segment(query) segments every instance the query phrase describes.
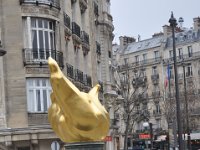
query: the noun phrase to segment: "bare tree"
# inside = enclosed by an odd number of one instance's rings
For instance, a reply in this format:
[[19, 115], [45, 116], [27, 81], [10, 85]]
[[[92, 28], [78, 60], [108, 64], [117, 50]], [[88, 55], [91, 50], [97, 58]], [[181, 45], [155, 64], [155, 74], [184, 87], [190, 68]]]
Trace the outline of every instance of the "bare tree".
[[[125, 65], [118, 67], [116, 67], [115, 74], [114, 76], [116, 85], [118, 92], [123, 98], [121, 102], [120, 103], [120, 111], [123, 117], [123, 120], [125, 125], [125, 129], [122, 134], [124, 134], [124, 150], [128, 150], [128, 144], [127, 146], [128, 141], [128, 137], [131, 132], [132, 134], [133, 128], [135, 123], [149, 117], [149, 113], [147, 107], [147, 88], [148, 88], [146, 80], [147, 80], [146, 75], [145, 77], [144, 71], [141, 67], [136, 69], [131, 69], [129, 65], [125, 63]], [[142, 105], [144, 109], [142, 110], [138, 108]]]

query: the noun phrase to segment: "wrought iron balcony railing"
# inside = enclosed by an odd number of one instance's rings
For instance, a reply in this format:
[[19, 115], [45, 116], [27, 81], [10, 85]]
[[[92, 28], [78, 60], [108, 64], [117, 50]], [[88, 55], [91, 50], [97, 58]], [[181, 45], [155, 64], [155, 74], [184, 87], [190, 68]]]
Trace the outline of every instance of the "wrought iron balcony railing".
[[85, 31], [81, 31], [81, 36], [82, 42], [83, 42], [89, 45], [89, 36]]
[[81, 32], [80, 27], [77, 23], [73, 22], [72, 23], [72, 34], [74, 34], [78, 36], [80, 39], [81, 37]]
[[71, 29], [71, 20], [69, 16], [65, 13], [64, 14], [64, 24], [67, 28]]
[[50, 7], [54, 7], [58, 9], [60, 9], [60, 0], [19, 0], [21, 6], [21, 4], [30, 4], [41, 5], [39, 4], [44, 5], [49, 5]]
[[99, 44], [96, 40], [96, 53], [100, 55], [101, 55], [101, 49], [100, 42]]
[[153, 74], [152, 76], [151, 74], [151, 79], [154, 80], [158, 80], [159, 78], [159, 74]]
[[145, 86], [147, 82], [147, 77], [146, 76], [143, 76], [134, 78], [133, 79], [132, 83], [134, 87], [137, 86]]
[[49, 57], [51, 57], [55, 59], [60, 67], [62, 68], [64, 67], [63, 60], [63, 53], [59, 51], [54, 50], [40, 49], [35, 48], [31, 49], [30, 48], [26, 48], [22, 50], [23, 56], [23, 60], [24, 66], [31, 65], [37, 65], [39, 64], [40, 66], [48, 64], [47, 63], [48, 56]]
[[99, 91], [103, 93], [104, 87], [103, 86], [103, 82], [102, 81], [98, 81], [99, 85], [101, 86]]
[[83, 72], [78, 69], [75, 69], [75, 80], [81, 83], [84, 83], [83, 76]]
[[67, 76], [73, 79], [74, 79], [74, 70], [72, 65], [68, 64], [66, 64], [67, 68]]
[[99, 16], [98, 4], [95, 2], [94, 3], [94, 14], [97, 16]]
[[92, 85], [92, 80], [90, 76], [86, 74], [84, 74], [83, 77], [84, 81], [84, 85], [91, 87]]

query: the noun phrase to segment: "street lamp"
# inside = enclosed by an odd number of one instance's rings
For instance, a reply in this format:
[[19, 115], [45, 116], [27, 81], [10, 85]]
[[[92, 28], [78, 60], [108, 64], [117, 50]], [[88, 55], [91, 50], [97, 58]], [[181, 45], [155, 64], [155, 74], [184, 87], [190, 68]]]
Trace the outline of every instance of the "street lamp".
[[186, 86], [185, 71], [185, 65], [183, 62], [183, 70], [184, 84], [184, 88], [185, 102], [186, 117], [187, 134], [187, 144], [188, 150], [191, 150], [191, 141], [190, 132], [189, 121], [188, 106], [188, 102], [187, 95]]
[[152, 123], [148, 122], [144, 122], [143, 124], [143, 128], [144, 126], [145, 128], [149, 127], [150, 131], [150, 137], [151, 145], [150, 149], [153, 150], [153, 132]]
[[173, 15], [173, 11], [171, 14], [171, 18], [169, 20], [170, 26], [172, 27], [172, 31], [173, 47], [173, 55], [174, 65], [175, 81], [176, 98], [176, 112], [177, 120], [178, 132], [178, 136], [179, 150], [183, 150], [182, 137], [182, 128], [181, 121], [180, 106], [179, 91], [178, 81], [177, 70], [176, 52], [175, 41], [175, 28], [177, 24], [176, 20]]

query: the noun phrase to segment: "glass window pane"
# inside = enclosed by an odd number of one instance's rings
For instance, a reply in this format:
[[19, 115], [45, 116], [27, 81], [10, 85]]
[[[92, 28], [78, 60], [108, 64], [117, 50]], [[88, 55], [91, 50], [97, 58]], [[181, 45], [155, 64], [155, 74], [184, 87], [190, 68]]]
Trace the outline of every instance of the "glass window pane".
[[40, 90], [36, 90], [36, 94], [37, 106], [37, 111], [41, 111], [41, 101], [40, 94]]
[[43, 90], [43, 101], [44, 111], [47, 111], [47, 91], [45, 90]]
[[31, 20], [31, 27], [36, 28], [36, 20], [37, 19], [33, 18]]
[[43, 31], [39, 31], [39, 41], [40, 55], [40, 59], [44, 59], [45, 58], [44, 51], [45, 51], [44, 48], [44, 42], [43, 35]]
[[42, 19], [38, 19], [38, 27], [41, 28], [43, 27], [42, 22], [43, 24]]
[[46, 86], [46, 79], [42, 79], [42, 86]]
[[37, 44], [37, 31], [36, 30], [32, 30], [32, 46], [33, 48], [37, 48], [38, 47]]
[[49, 29], [53, 29], [53, 23], [51, 22], [49, 22]]
[[34, 110], [35, 103], [34, 102], [34, 91], [33, 90], [29, 90], [28, 93], [28, 111], [33, 112]]
[[33, 80], [28, 80], [28, 84], [29, 88], [31, 86], [33, 86]]
[[40, 80], [38, 79], [34, 80], [36, 81], [36, 86], [39, 87], [40, 85]]
[[49, 32], [45, 31], [45, 47], [48, 51], [49, 49], [49, 42], [48, 33]]
[[46, 20], [44, 20], [44, 28], [47, 29], [48, 29], [48, 21]]

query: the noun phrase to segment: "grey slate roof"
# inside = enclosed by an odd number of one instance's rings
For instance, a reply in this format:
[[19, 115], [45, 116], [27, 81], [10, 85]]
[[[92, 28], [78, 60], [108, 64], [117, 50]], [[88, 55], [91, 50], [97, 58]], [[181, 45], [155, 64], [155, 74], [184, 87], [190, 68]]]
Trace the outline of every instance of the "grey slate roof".
[[124, 53], [125, 54], [133, 53], [139, 51], [148, 49], [156, 47], [161, 46], [161, 45], [164, 40], [164, 36], [160, 36], [156, 37], [153, 37], [149, 39], [144, 40], [139, 42], [134, 42], [130, 44], [125, 48]]
[[[183, 32], [175, 33], [175, 39], [176, 45], [180, 45], [184, 43], [184, 44], [191, 43], [197, 41], [199, 41], [200, 39], [200, 29], [198, 32], [194, 32], [196, 31], [192, 29], [185, 29]], [[165, 48], [169, 48], [172, 47], [173, 41], [172, 42], [172, 37], [168, 37], [167, 40], [165, 47]]]

